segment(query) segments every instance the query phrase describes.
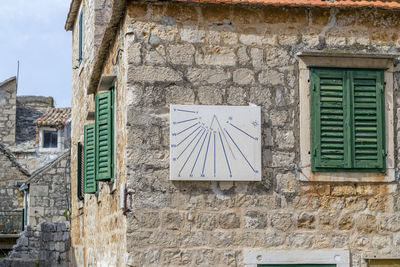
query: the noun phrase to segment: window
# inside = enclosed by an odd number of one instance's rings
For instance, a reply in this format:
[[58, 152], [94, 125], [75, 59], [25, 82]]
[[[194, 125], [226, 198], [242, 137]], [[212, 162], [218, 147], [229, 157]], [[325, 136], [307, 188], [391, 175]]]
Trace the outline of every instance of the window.
[[43, 131], [43, 148], [57, 148], [58, 140], [58, 132], [56, 131]]
[[84, 130], [84, 193], [89, 194], [96, 193], [98, 188], [95, 175], [95, 125], [96, 124], [93, 123], [85, 125]]
[[95, 115], [96, 147], [96, 180], [108, 180], [113, 179], [113, 159], [114, 161], [113, 144], [113, 92], [114, 88], [112, 88], [108, 91], [103, 92], [97, 94], [95, 98]]
[[[394, 100], [393, 96], [394, 90], [393, 64], [395, 56], [389, 54], [339, 53], [319, 51], [298, 52], [299, 88], [299, 148], [300, 160], [297, 165], [298, 179], [302, 181], [331, 182], [390, 182], [395, 181], [395, 133]], [[311, 103], [314, 96], [314, 92], [311, 86], [312, 81], [311, 74], [315, 70], [330, 70], [345, 71], [342, 75], [344, 89], [348, 88], [342, 101], [354, 101], [355, 93], [356, 88], [351, 85], [351, 72], [360, 71], [380, 73], [383, 91], [381, 95], [383, 103], [381, 112], [377, 112], [377, 116], [382, 115], [382, 139], [377, 140], [385, 150], [376, 152], [385, 157], [380, 167], [364, 168], [366, 161], [357, 161], [361, 158], [355, 155], [355, 143], [350, 138], [356, 135], [349, 129], [351, 121], [347, 122], [344, 132], [344, 136], [351, 145], [346, 147], [346, 161], [348, 165], [344, 167], [338, 166], [333, 167], [317, 166], [315, 161], [320, 154], [320, 151], [313, 151], [316, 132], [312, 133], [316, 114], [311, 113], [317, 107], [311, 107]], [[347, 105], [344, 111], [355, 119], [352, 115], [356, 107]], [[347, 139], [349, 130], [351, 135]]]
[[311, 163], [312, 171], [372, 171], [385, 172], [385, 123], [384, 100], [384, 70], [379, 70], [324, 68], [310, 68], [311, 120]]
[[83, 11], [81, 11], [79, 17], [79, 24], [78, 35], [79, 33], [78, 39], [79, 37], [78, 44], [78, 64], [80, 65], [82, 61], [82, 54], [83, 32]]

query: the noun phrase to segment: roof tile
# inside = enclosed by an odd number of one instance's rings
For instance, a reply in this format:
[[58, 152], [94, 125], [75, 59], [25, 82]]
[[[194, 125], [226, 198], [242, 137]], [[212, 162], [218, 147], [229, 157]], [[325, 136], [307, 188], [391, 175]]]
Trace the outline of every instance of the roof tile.
[[71, 116], [71, 108], [49, 108], [45, 111], [47, 112], [39, 118], [34, 122], [38, 127], [47, 126], [60, 127], [65, 126], [68, 122]]
[[240, 4], [259, 4], [264, 5], [287, 6], [308, 6], [331, 7], [331, 6], [338, 7], [375, 7], [389, 9], [400, 9], [400, 0], [176, 0], [182, 2], [189, 2], [212, 3]]

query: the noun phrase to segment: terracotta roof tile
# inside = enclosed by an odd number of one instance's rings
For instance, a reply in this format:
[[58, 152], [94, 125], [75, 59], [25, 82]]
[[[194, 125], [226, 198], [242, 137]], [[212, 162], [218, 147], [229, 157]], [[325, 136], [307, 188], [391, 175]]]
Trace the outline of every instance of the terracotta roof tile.
[[71, 108], [49, 108], [45, 111], [47, 112], [39, 118], [34, 122], [38, 127], [45, 126], [61, 127], [67, 124], [71, 116]]
[[400, 0], [175, 0], [182, 2], [189, 2], [212, 3], [240, 4], [259, 4], [264, 5], [287, 6], [311, 6], [328, 7], [332, 6], [339, 7], [375, 7], [389, 9], [400, 9]]

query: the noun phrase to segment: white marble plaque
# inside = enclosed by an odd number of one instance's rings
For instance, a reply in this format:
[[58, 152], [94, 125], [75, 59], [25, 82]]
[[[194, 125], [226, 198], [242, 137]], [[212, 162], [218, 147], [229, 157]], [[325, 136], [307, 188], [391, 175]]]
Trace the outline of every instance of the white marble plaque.
[[259, 106], [219, 106], [197, 105], [170, 105], [170, 180], [202, 180], [225, 181], [261, 181], [261, 112]]

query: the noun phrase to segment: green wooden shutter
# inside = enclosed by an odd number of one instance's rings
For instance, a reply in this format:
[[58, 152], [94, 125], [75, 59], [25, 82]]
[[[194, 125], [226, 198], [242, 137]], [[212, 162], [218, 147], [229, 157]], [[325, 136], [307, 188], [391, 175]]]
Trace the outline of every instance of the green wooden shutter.
[[351, 70], [341, 69], [311, 68], [310, 73], [311, 135], [311, 153], [312, 159], [311, 163], [312, 171], [385, 171], [385, 120], [384, 97], [384, 74], [382, 70]]
[[78, 141], [77, 148], [77, 196], [79, 200], [82, 200], [83, 198], [83, 192], [82, 188], [83, 182], [83, 174], [84, 172], [82, 171], [84, 164], [82, 161], [83, 161], [83, 156], [82, 158], [83, 152], [83, 147], [81, 143], [79, 142]]
[[85, 125], [84, 130], [84, 140], [85, 144], [84, 149], [84, 193], [88, 194], [91, 193], [96, 193], [97, 189], [97, 184], [95, 174], [95, 127], [94, 123]]
[[95, 99], [96, 107], [95, 115], [96, 133], [96, 180], [107, 180], [113, 178], [113, 110], [112, 106], [113, 100], [113, 89], [105, 92], [97, 94]]
[[80, 64], [82, 61], [82, 55], [83, 45], [82, 47], [83, 41], [83, 11], [81, 11], [79, 18], [79, 32], [78, 50], [78, 63]]
[[354, 168], [367, 169], [377, 169], [383, 171], [385, 168], [385, 130], [384, 89], [383, 82], [384, 80], [383, 71], [369, 70], [355, 70], [350, 73], [350, 79], [353, 96], [352, 103], [353, 122], [352, 133], [353, 138], [352, 157], [354, 160]]
[[311, 86], [310, 90], [311, 100], [311, 116], [312, 164], [313, 171], [317, 171], [318, 168], [345, 168], [350, 166], [348, 146], [349, 139], [347, 135], [345, 121], [349, 114], [347, 99], [346, 94], [348, 90], [345, 90], [347, 86], [345, 76], [345, 72], [341, 70], [323, 69], [311, 69], [310, 73], [311, 77], [310, 82]]

